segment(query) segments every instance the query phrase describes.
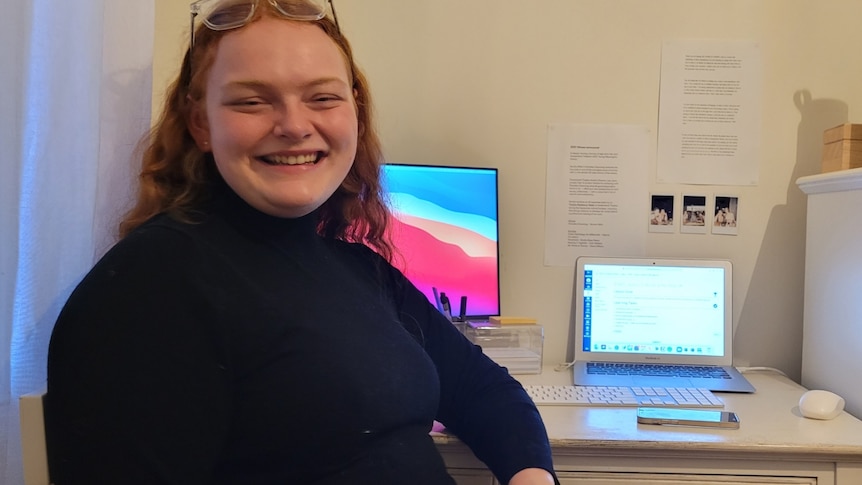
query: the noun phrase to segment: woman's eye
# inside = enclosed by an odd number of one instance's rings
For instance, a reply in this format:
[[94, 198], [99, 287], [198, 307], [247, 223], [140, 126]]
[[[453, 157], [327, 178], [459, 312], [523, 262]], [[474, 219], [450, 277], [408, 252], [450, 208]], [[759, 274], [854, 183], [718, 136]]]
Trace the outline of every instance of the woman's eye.
[[322, 102], [331, 101], [335, 101], [339, 99], [337, 96], [331, 95], [319, 95], [312, 98], [316, 101]]
[[320, 108], [328, 108], [337, 106], [343, 102], [343, 97], [337, 95], [331, 94], [322, 94], [311, 97], [312, 103], [316, 106]]
[[233, 102], [232, 104], [240, 106], [256, 106], [261, 104], [265, 104], [264, 100], [258, 99], [241, 99]]
[[250, 111], [258, 111], [265, 108], [271, 104], [265, 99], [257, 97], [252, 98], [240, 98], [229, 100], [226, 104], [228, 107], [241, 112]]

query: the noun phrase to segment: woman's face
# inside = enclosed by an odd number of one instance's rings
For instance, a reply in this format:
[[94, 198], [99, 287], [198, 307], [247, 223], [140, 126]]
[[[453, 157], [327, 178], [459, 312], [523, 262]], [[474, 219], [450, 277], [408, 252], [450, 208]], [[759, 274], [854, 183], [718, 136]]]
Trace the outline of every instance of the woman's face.
[[358, 124], [354, 95], [345, 59], [336, 44], [318, 27], [311, 23], [265, 18], [225, 35], [220, 41], [206, 84], [205, 110], [195, 110], [190, 127], [198, 146], [204, 151], [212, 151], [219, 172], [237, 194], [256, 209], [273, 216], [292, 218], [303, 216], [320, 207], [340, 185], [351, 167], [357, 150]]

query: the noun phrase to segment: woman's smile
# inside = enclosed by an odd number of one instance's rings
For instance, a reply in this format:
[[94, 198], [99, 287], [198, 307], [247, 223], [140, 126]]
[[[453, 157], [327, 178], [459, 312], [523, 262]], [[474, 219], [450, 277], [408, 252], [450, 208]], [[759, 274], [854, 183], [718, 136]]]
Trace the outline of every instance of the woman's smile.
[[286, 155], [280, 154], [263, 156], [258, 158], [263, 162], [270, 165], [298, 165], [315, 164], [319, 162], [322, 158], [324, 156], [322, 152], [313, 152], [313, 153], [294, 155]]

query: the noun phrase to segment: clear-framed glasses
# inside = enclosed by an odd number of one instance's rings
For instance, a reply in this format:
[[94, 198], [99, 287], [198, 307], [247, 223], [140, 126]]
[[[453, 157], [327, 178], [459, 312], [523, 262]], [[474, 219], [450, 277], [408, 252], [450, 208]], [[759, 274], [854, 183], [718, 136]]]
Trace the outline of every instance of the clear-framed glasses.
[[219, 31], [233, 29], [245, 25], [253, 16], [260, 2], [267, 1], [282, 15], [289, 19], [305, 21], [314, 21], [323, 18], [326, 14], [326, 8], [328, 4], [335, 24], [338, 28], [338, 20], [332, 0], [196, 0], [190, 4], [190, 51], [194, 44], [194, 26], [195, 18], [200, 17], [202, 21], [209, 29]]

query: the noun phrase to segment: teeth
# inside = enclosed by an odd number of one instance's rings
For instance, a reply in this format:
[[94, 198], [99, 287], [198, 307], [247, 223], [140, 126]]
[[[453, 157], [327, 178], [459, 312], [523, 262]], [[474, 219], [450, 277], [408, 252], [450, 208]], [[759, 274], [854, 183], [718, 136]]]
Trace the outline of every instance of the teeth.
[[317, 158], [316, 154], [305, 154], [307, 155], [291, 156], [278, 156], [266, 157], [266, 160], [270, 163], [282, 165], [297, 165], [315, 162]]

